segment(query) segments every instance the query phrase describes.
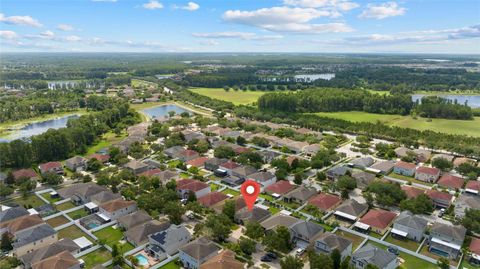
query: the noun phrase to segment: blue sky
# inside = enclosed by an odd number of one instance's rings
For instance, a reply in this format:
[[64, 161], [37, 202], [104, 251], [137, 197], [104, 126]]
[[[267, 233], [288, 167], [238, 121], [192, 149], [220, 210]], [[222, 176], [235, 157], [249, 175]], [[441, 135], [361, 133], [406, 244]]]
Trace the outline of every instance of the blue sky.
[[0, 51], [145, 52], [377, 52], [475, 54], [480, 54], [480, 0], [413, 0], [409, 1], [339, 0], [171, 0], [28, 0], [2, 0], [0, 4]]

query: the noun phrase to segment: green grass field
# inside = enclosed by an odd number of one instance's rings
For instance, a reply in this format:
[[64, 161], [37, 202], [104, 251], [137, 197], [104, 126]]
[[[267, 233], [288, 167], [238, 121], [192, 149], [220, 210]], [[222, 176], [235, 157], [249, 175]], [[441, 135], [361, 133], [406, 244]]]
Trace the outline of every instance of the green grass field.
[[112, 258], [111, 254], [108, 250], [104, 248], [99, 249], [81, 257], [81, 259], [83, 259], [85, 263], [85, 268], [89, 269], [94, 267], [97, 265], [102, 264], [108, 261]]
[[377, 114], [355, 111], [348, 112], [323, 112], [315, 113], [316, 115], [355, 122], [369, 122], [373, 123], [380, 122], [387, 125], [407, 128], [411, 128], [419, 130], [428, 130], [452, 134], [461, 134], [480, 137], [480, 117], [477, 117], [473, 120], [459, 120], [437, 119], [432, 119], [429, 121], [424, 118], [419, 118], [415, 119], [409, 116], [393, 115]]
[[44, 201], [39, 198], [35, 195], [33, 194], [29, 194], [27, 197], [23, 197], [23, 196], [17, 198], [13, 200], [8, 201], [11, 202], [13, 202], [18, 204], [24, 207], [29, 208], [34, 208], [42, 205], [45, 204]]
[[118, 241], [122, 240], [123, 236], [123, 232], [119, 229], [115, 229], [111, 226], [105, 228], [95, 232], [94, 231], [94, 235], [99, 239], [103, 239], [105, 240], [107, 245], [111, 247], [116, 244], [120, 248], [121, 252], [125, 252], [130, 250], [134, 248], [134, 246], [129, 243], [122, 244]]
[[136, 79], [132, 79], [131, 82], [131, 86], [136, 88], [143, 87], [155, 87], [155, 89], [158, 85], [155, 83], [143, 80]]
[[236, 105], [244, 105], [253, 103], [257, 101], [259, 97], [268, 92], [264, 91], [240, 91], [242, 90], [235, 91], [232, 89], [227, 92], [222, 88], [191, 88], [190, 91], [199, 94], [215, 99], [231, 102]]
[[[438, 268], [438, 266], [429, 262], [423, 260], [411, 255], [407, 254], [401, 251], [398, 257], [399, 257], [401, 262], [400, 261], [400, 266], [397, 268], [404, 269], [409, 269], [413, 268], [414, 269], [418, 268], [427, 269], [433, 269]], [[386, 250], [387, 246], [371, 241], [366, 242]]]
[[81, 237], [85, 237], [90, 241], [93, 243], [96, 241], [92, 239], [92, 238], [85, 233], [79, 228], [75, 225], [72, 225], [58, 231], [58, 238], [60, 239], [65, 238], [69, 238], [73, 240], [74, 240]]
[[84, 208], [81, 208], [69, 213], [66, 214], [71, 218], [74, 219], [74, 220], [82, 218], [88, 215], [88, 214]]
[[112, 132], [108, 132], [103, 135], [99, 142], [89, 148], [84, 156], [88, 156], [95, 153], [100, 150], [104, 148], [108, 148], [113, 144], [119, 142], [124, 139], [127, 135], [125, 132], [118, 136]]
[[60, 216], [50, 219], [47, 220], [46, 223], [53, 227], [55, 227], [68, 223], [69, 221], [68, 219], [61, 215]]

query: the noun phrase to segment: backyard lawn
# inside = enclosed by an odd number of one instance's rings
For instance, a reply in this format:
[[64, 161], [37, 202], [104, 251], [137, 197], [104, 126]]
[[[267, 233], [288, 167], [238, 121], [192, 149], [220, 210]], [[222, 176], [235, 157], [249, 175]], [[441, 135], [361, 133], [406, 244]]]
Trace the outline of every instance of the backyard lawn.
[[122, 252], [125, 252], [130, 250], [134, 248], [130, 243], [120, 244], [119, 241], [122, 240], [123, 236], [123, 232], [119, 229], [114, 229], [113, 226], [110, 226], [93, 233], [98, 239], [104, 239], [107, 245], [111, 246], [112, 248], [114, 244], [116, 244], [121, 248]]
[[113, 144], [118, 142], [122, 140], [126, 137], [126, 133], [122, 133], [122, 134], [118, 136], [115, 133], [111, 132], [107, 132], [109, 133], [105, 133], [99, 141], [88, 149], [85, 155], [86, 156], [88, 156], [97, 152], [101, 150], [101, 149], [108, 148]]
[[256, 102], [258, 98], [268, 92], [266, 91], [240, 91], [242, 90], [234, 91], [233, 89], [226, 91], [222, 88], [191, 88], [189, 90], [195, 93], [209, 97], [215, 99], [223, 100], [224, 101], [231, 102], [236, 105], [241, 105], [250, 104]]
[[45, 202], [43, 201], [34, 194], [30, 194], [26, 197], [20, 197], [13, 200], [11, 201], [18, 204], [26, 208], [34, 208], [45, 204]]
[[280, 212], [281, 209], [274, 206], [270, 206], [269, 209], [269, 210], [271, 214], [271, 215], [275, 215], [276, 213]]
[[[403, 252], [400, 252], [399, 257], [401, 261], [400, 264], [399, 268], [404, 269], [408, 269], [412, 268], [415, 269], [419, 268], [426, 269], [435, 269], [439, 267], [437, 265], [423, 260]], [[375, 242], [369, 241], [366, 243], [370, 243], [383, 249], [387, 249], [387, 247], [386, 246]]]
[[69, 213], [66, 214], [70, 217], [75, 220], [79, 219], [88, 215], [87, 211], [83, 208], [81, 208]]
[[50, 192], [47, 192], [40, 195], [47, 200], [52, 204], [56, 202], [61, 200], [62, 199], [58, 197], [56, 198], [52, 198], [50, 194]]
[[104, 248], [99, 249], [79, 258], [84, 259], [85, 264], [85, 268], [89, 269], [94, 267], [97, 265], [102, 264], [108, 261], [112, 258], [111, 254], [108, 250]]
[[210, 187], [212, 192], [214, 191], [218, 191], [216, 190], [220, 189], [220, 186], [216, 184], [212, 183], [210, 183]]
[[344, 237], [352, 241], [352, 251], [356, 251], [355, 250], [365, 239], [365, 238], [355, 235], [354, 234], [339, 230], [338, 230], [334, 233], [340, 236]]
[[64, 202], [66, 203], [59, 204], [55, 206], [57, 210], [62, 211], [64, 211], [75, 207], [75, 206], [72, 202], [68, 201], [69, 202]]
[[64, 238], [69, 238], [73, 240], [74, 240], [83, 236], [93, 243], [96, 241], [94, 240], [85, 233], [79, 228], [75, 225], [72, 225], [68, 227], [60, 230], [58, 232], [58, 237], [59, 239]]
[[419, 246], [420, 244], [412, 240], [406, 239], [405, 240], [397, 239], [391, 236], [391, 234], [389, 234], [385, 239], [384, 241], [397, 245], [406, 249], [407, 249], [411, 250], [415, 252]]
[[180, 269], [180, 266], [175, 263], [178, 259], [175, 259], [173, 260], [161, 267], [159, 268], [162, 269]]
[[234, 196], [236, 196], [240, 195], [240, 192], [227, 188], [225, 189], [221, 192], [228, 195], [229, 194], [230, 194]]
[[57, 227], [61, 225], [65, 224], [69, 222], [69, 220], [62, 215], [55, 217], [47, 220], [46, 223], [53, 227]]
[[463, 259], [459, 267], [459, 269], [464, 269], [462, 268], [471, 269], [480, 269], [480, 266], [475, 266], [469, 263], [464, 259]]

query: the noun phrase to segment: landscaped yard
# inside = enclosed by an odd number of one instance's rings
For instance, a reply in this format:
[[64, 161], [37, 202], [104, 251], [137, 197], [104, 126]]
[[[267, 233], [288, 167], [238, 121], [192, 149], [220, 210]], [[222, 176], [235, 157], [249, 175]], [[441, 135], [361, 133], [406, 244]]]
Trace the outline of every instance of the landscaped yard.
[[275, 200], [275, 198], [270, 195], [266, 194], [261, 194], [259, 195], [262, 199], [263, 198], [266, 200], [271, 202]]
[[102, 137], [97, 143], [90, 147], [89, 148], [85, 154], [85, 156], [88, 156], [97, 152], [101, 150], [101, 149], [108, 148], [113, 144], [118, 142], [122, 140], [126, 137], [126, 133], [123, 133], [118, 136], [115, 133], [111, 132], [107, 132], [109, 133], [105, 133]]
[[69, 222], [69, 220], [62, 215], [52, 218], [47, 220], [46, 223], [53, 227], [56, 227], [64, 224]]
[[89, 269], [94, 267], [97, 265], [102, 264], [108, 261], [112, 258], [111, 254], [108, 250], [104, 248], [99, 249], [79, 258], [84, 259], [85, 264], [85, 268]]
[[[437, 265], [423, 260], [403, 252], [400, 252], [399, 257], [401, 261], [400, 264], [399, 268], [406, 269], [411, 269], [409, 268], [417, 269], [421, 269], [419, 268], [426, 269], [435, 269], [439, 267]], [[371, 241], [366, 242], [384, 249], [388, 248], [384, 245]]]
[[210, 183], [211, 192], [212, 191], [216, 191], [221, 188], [220, 187], [220, 186], [216, 184], [212, 183]]
[[271, 215], [275, 215], [276, 213], [280, 212], [281, 209], [274, 206], [270, 206], [269, 209], [269, 210], [271, 214]]
[[189, 173], [185, 172], [181, 172], [179, 175], [181, 178], [186, 179], [190, 178], [191, 177]]
[[180, 266], [176, 264], [176, 261], [179, 259], [175, 259], [173, 260], [161, 267], [159, 268], [162, 269], [180, 269]]
[[464, 259], [463, 259], [459, 267], [459, 269], [464, 269], [462, 268], [471, 269], [480, 269], [480, 266], [475, 266], [469, 263]]
[[81, 209], [78, 209], [69, 213], [66, 214], [74, 220], [79, 219], [88, 215], [87, 211], [83, 208], [79, 208]]
[[236, 196], [240, 195], [240, 192], [227, 188], [225, 189], [221, 192], [228, 195], [229, 194], [230, 194], [234, 196]]
[[68, 201], [69, 202], [64, 202], [66, 203], [59, 204], [55, 206], [57, 210], [62, 211], [64, 211], [75, 207], [75, 206], [72, 202]]
[[169, 168], [175, 168], [182, 162], [179, 160], [174, 160], [167, 162]]
[[415, 252], [419, 246], [420, 244], [412, 240], [406, 239], [403, 240], [392, 237], [391, 232], [385, 239], [384, 241], [394, 244], [407, 249], [411, 250]]
[[298, 209], [296, 208], [300, 207], [300, 205], [296, 203], [290, 202], [285, 202], [284, 200], [280, 199], [274, 202], [276, 202], [276, 203], [284, 206], [285, 207], [293, 209]]
[[355, 235], [354, 234], [339, 230], [338, 230], [334, 233], [340, 236], [344, 237], [352, 241], [352, 251], [355, 251], [358, 246], [365, 240], [365, 238]]
[[111, 248], [115, 244], [116, 244], [121, 248], [122, 252], [125, 252], [130, 250], [134, 248], [134, 246], [129, 243], [121, 244], [119, 242], [124, 237], [123, 232], [119, 229], [114, 229], [113, 226], [110, 226], [105, 228], [98, 231], [94, 232], [94, 234], [98, 239], [102, 239], [105, 240], [106, 244], [110, 246]]
[[51, 197], [50, 192], [45, 192], [47, 193], [42, 193], [41, 196], [47, 200], [52, 204], [60, 200], [62, 199], [58, 197], [57, 198], [53, 198]]
[[45, 202], [43, 201], [34, 194], [30, 194], [26, 197], [20, 197], [13, 200], [11, 201], [18, 204], [26, 208], [34, 208], [45, 204]]
[[191, 88], [189, 90], [195, 93], [209, 97], [215, 99], [223, 100], [224, 101], [231, 102], [236, 105], [241, 105], [250, 104], [256, 102], [258, 98], [268, 92], [266, 91], [243, 91], [241, 90], [235, 91], [232, 89], [226, 91], [222, 88]]
[[433, 184], [431, 183], [426, 182], [417, 180], [415, 178], [407, 176], [397, 174], [393, 172], [391, 172], [388, 176], [402, 180], [406, 181], [410, 181], [410, 182], [424, 185], [429, 186], [433, 186]]
[[84, 236], [93, 243], [96, 241], [94, 240], [85, 233], [79, 228], [75, 225], [72, 225], [68, 227], [60, 230], [58, 232], [58, 237], [59, 239], [64, 238], [69, 238], [73, 240], [74, 240], [83, 236]]

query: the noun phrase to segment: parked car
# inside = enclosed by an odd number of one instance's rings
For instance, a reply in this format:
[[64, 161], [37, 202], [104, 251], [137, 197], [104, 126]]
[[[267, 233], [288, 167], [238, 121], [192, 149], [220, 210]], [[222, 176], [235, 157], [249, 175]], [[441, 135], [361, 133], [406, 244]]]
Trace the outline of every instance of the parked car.
[[305, 248], [298, 248], [295, 253], [296, 256], [298, 257], [302, 255], [305, 251]]
[[273, 260], [270, 256], [266, 255], [262, 256], [260, 260], [263, 262], [271, 262]]
[[277, 259], [277, 257], [278, 257], [276, 253], [272, 252], [268, 252], [267, 251], [266, 256], [268, 256], [273, 259]]
[[387, 248], [387, 251], [393, 254], [398, 256], [399, 255], [399, 251], [397, 247], [391, 246]]

